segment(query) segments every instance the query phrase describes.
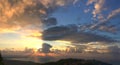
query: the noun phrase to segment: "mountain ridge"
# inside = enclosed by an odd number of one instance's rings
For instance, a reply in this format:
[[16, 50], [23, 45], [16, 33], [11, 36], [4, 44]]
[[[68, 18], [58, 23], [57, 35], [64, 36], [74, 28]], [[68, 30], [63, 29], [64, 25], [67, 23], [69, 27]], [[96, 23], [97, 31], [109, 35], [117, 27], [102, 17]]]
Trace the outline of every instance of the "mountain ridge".
[[96, 60], [91, 60], [77, 59], [69, 58], [67, 59], [62, 59], [55, 62], [39, 63], [37, 63], [29, 61], [25, 61], [11, 60], [5, 60], [3, 61], [5, 65], [113, 65], [111, 64], [100, 61]]

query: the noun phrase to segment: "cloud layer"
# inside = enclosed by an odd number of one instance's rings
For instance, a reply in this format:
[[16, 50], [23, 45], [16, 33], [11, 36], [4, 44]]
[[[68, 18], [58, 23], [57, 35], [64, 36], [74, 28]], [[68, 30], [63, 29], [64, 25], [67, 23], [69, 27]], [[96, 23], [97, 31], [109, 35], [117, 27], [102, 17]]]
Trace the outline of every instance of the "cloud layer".
[[48, 29], [44, 31], [43, 35], [43, 39], [46, 40], [61, 40], [70, 41], [76, 43], [81, 43], [96, 42], [114, 42], [116, 41], [111, 38], [106, 36], [104, 36], [91, 33], [78, 31], [78, 30], [77, 26], [71, 26], [67, 25], [69, 26], [58, 26], [50, 28], [48, 28]]

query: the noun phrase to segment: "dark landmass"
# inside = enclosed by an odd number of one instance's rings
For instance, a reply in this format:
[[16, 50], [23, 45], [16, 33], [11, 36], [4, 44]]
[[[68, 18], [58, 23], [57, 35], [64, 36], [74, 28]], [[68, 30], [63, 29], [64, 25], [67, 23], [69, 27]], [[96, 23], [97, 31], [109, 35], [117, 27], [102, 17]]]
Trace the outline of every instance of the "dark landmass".
[[95, 60], [90, 60], [76, 59], [62, 59], [60, 60], [55, 62], [51, 62], [40, 64], [42, 63], [36, 63], [28, 61], [24, 61], [12, 60], [6, 60], [2, 61], [4, 62], [4, 65], [113, 65], [111, 64], [110, 64], [103, 62]]
[[4, 65], [41, 65], [41, 64], [28, 61], [24, 61], [12, 60], [4, 60], [3, 63], [4, 61]]
[[60, 60], [56, 62], [52, 62], [41, 64], [42, 65], [112, 65], [104, 62], [103, 62], [95, 60], [90, 60], [76, 59], [63, 59], [61, 60]]
[[0, 51], [0, 65], [4, 65], [3, 60], [1, 53]]

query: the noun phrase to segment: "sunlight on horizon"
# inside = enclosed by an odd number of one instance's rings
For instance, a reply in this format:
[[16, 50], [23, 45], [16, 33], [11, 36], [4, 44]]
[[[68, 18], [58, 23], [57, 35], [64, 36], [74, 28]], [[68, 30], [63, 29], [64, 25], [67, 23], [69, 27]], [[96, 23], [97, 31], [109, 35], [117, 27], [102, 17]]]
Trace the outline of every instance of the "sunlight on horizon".
[[34, 57], [39, 59], [39, 61], [53, 60], [56, 58], [55, 60], [70, 57], [75, 58], [100, 59], [114, 61], [120, 61], [117, 57], [120, 57], [120, 5], [120, 0], [0, 0], [0, 50], [4, 57], [7, 58], [16, 58], [21, 59], [26, 58], [23, 60], [27, 60], [25, 59], [29, 57], [31, 58], [28, 60], [33, 60]]

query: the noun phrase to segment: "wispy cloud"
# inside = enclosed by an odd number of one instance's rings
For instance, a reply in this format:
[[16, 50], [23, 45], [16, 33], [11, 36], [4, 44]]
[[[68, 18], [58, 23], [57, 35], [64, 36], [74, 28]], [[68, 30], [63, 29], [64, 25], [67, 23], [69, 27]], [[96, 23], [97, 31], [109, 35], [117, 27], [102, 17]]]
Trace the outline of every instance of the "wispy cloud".
[[94, 9], [92, 13], [94, 18], [95, 17], [97, 16], [95, 15], [98, 15], [102, 12], [104, 3], [105, 3], [105, 0], [88, 0], [87, 5], [89, 5], [93, 3], [94, 3]]
[[115, 10], [114, 10], [109, 14], [107, 18], [108, 20], [113, 18], [120, 17], [117, 15], [120, 15], [120, 8], [119, 8]]
[[107, 15], [103, 14], [103, 11], [107, 11], [108, 8], [105, 7], [107, 7], [106, 2], [108, 3], [110, 3], [105, 0], [88, 0], [86, 4], [87, 5], [93, 4], [94, 10], [93, 8], [93, 13], [92, 11], [94, 21], [97, 21], [95, 22], [94, 22], [88, 26], [87, 25], [83, 25], [82, 28], [85, 27], [88, 29], [97, 30], [103, 31], [111, 33], [115, 33], [118, 32], [118, 25], [112, 25], [111, 23], [112, 21], [111, 20], [119, 17], [120, 9], [118, 8], [119, 9], [115, 9], [109, 12], [108, 13]]

